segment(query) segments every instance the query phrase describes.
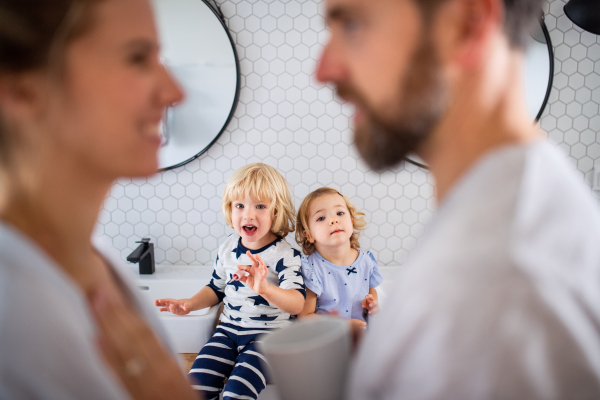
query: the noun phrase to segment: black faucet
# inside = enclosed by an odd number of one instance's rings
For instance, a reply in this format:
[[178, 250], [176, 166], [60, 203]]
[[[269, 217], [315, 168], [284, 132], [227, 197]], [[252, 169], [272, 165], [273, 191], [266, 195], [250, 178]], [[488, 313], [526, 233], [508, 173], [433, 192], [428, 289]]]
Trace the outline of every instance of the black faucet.
[[135, 243], [142, 243], [127, 257], [127, 261], [134, 263], [139, 263], [139, 274], [153, 274], [155, 271], [154, 248], [154, 244], [150, 242], [150, 238], [144, 238], [140, 241]]

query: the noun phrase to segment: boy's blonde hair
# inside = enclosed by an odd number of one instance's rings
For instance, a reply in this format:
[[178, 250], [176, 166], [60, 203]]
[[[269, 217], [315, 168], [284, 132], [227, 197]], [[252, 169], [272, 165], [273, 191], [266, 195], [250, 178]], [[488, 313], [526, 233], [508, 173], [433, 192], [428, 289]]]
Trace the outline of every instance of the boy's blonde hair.
[[222, 203], [222, 209], [227, 225], [233, 229], [231, 216], [233, 201], [249, 197], [255, 200], [267, 203], [271, 213], [272, 221], [271, 232], [282, 238], [294, 230], [294, 218], [295, 212], [287, 182], [275, 168], [262, 163], [253, 163], [240, 168], [234, 172], [228, 181], [223, 194]]
[[338, 190], [328, 187], [322, 187], [308, 194], [302, 202], [298, 211], [296, 222], [296, 230], [295, 237], [296, 241], [302, 248], [303, 254], [308, 255], [314, 253], [316, 249], [315, 245], [308, 240], [306, 233], [310, 233], [308, 226], [308, 215], [310, 203], [314, 200], [325, 195], [335, 194], [341, 196], [344, 200], [353, 224], [353, 233], [350, 238], [351, 247], [358, 250], [360, 248], [359, 237], [362, 230], [364, 230], [367, 224], [365, 220], [365, 214], [357, 209], [355, 205], [345, 196], [342, 195]]

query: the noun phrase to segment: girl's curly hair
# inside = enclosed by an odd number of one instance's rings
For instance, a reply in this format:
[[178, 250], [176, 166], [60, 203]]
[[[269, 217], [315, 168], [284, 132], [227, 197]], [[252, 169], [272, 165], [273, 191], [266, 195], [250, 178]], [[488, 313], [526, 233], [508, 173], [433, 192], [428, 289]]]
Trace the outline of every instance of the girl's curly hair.
[[361, 231], [365, 229], [367, 225], [365, 218], [365, 214], [356, 208], [356, 207], [347, 197], [342, 195], [338, 190], [328, 187], [323, 187], [314, 191], [307, 195], [301, 204], [297, 214], [295, 240], [302, 248], [303, 254], [308, 255], [314, 253], [316, 249], [314, 244], [309, 241], [306, 234], [310, 232], [308, 226], [308, 215], [310, 203], [314, 200], [325, 195], [335, 194], [341, 196], [344, 200], [353, 224], [353, 232], [350, 238], [351, 247], [358, 250], [360, 248], [359, 239]]

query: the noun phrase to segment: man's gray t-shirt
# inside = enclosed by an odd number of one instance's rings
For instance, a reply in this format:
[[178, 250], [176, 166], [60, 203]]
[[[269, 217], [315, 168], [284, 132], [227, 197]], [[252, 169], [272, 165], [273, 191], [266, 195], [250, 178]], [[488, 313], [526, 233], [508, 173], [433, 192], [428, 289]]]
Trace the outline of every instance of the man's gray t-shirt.
[[466, 174], [444, 201], [403, 271], [385, 308], [366, 333], [350, 378], [349, 398], [356, 399], [585, 399], [600, 398], [600, 213], [589, 192], [556, 149], [546, 143], [505, 147], [491, 152]]

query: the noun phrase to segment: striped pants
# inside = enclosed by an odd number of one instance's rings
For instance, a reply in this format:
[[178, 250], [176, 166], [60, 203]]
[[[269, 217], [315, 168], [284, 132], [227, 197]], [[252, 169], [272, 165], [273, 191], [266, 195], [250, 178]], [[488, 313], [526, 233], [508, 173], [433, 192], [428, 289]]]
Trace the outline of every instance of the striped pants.
[[[189, 374], [197, 384], [192, 388], [202, 391], [206, 399], [217, 399], [224, 386], [223, 399], [244, 399], [253, 400], [257, 399], [258, 395], [266, 386], [268, 379], [259, 359], [266, 363], [266, 359], [257, 351], [255, 340], [259, 335], [273, 330], [272, 329], [246, 328], [226, 323], [220, 323], [212, 337], [201, 350], [192, 366]], [[227, 384], [223, 384], [228, 377]]]

